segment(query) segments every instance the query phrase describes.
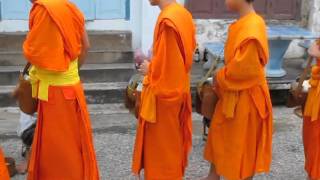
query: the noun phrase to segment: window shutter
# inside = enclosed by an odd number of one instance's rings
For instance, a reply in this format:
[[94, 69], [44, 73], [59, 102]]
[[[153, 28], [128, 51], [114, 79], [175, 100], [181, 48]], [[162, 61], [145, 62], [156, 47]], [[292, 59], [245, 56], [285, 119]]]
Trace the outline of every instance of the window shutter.
[[125, 19], [126, 15], [126, 0], [96, 0], [96, 18], [99, 19]]
[[225, 0], [212, 0], [216, 2], [216, 4], [215, 8], [216, 12], [214, 13], [214, 17], [217, 18], [234, 18], [235, 16], [235, 14], [231, 13], [227, 8], [225, 4]]
[[256, 0], [255, 2], [254, 0], [254, 5], [255, 9], [257, 12], [259, 14], [265, 17], [267, 17], [268, 8], [268, 4], [269, 0]]
[[13, 0], [0, 0], [1, 10], [1, 18], [4, 20], [28, 20], [29, 18], [29, 12], [31, 7], [31, 3], [29, 1]]
[[86, 20], [93, 20], [95, 17], [95, 9], [94, 5], [95, 7], [94, 1], [90, 0], [69, 0], [74, 3], [75, 3], [80, 10], [81, 10], [84, 15]]
[[299, 1], [301, 0], [269, 0], [269, 17], [272, 19], [279, 19], [293, 20], [298, 18], [300, 4]]
[[[295, 20], [300, 18], [301, 0], [255, 0], [254, 5], [257, 12], [265, 18], [268, 19], [291, 20]], [[226, 8], [225, 4], [225, 0], [186, 0], [187, 4], [187, 7], [191, 12], [195, 18], [203, 19], [218, 18], [232, 18], [236, 17], [235, 14], [230, 13]]]
[[212, 0], [188, 0], [187, 3], [187, 7], [193, 15], [195, 18], [199, 18], [204, 19], [212, 18], [212, 14], [213, 14], [215, 10], [214, 9], [214, 3], [216, 3]]

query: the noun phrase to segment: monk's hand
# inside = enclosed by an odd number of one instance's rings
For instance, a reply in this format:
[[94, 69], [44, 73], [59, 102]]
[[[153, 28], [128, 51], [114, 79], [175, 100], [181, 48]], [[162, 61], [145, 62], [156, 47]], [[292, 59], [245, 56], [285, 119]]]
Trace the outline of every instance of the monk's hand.
[[320, 58], [320, 47], [316, 42], [312, 44], [308, 51], [309, 55], [313, 57]]
[[146, 75], [148, 74], [150, 62], [148, 60], [144, 60], [142, 64], [141, 62], [141, 65], [140, 65], [138, 70], [141, 74]]

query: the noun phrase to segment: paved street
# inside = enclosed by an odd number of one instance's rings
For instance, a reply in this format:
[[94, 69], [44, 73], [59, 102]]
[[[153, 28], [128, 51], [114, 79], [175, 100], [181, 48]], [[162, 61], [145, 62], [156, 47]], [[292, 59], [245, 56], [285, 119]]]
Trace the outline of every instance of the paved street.
[[[131, 158], [135, 132], [135, 119], [124, 110], [119, 110], [119, 107], [91, 106], [92, 118], [92, 122], [94, 129], [95, 146], [99, 162], [101, 176], [103, 180], [124, 180], [131, 179], [130, 172]], [[272, 171], [269, 175], [261, 175], [254, 179], [261, 180], [302, 180], [306, 179], [305, 174], [303, 169], [304, 165], [304, 159], [302, 142], [301, 137], [301, 120], [292, 114], [292, 110], [282, 107], [274, 107], [275, 123], [274, 144], [273, 148], [274, 154], [273, 158]], [[15, 135], [15, 130], [18, 119], [18, 115], [16, 109], [2, 109], [0, 112], [0, 142], [7, 156], [12, 156], [20, 160], [20, 155], [21, 145], [19, 140]], [[193, 151], [190, 157], [190, 164], [187, 172], [186, 179], [196, 180], [205, 175], [208, 170], [208, 163], [203, 160], [202, 153], [204, 144], [201, 135], [201, 118], [194, 113], [194, 143]], [[16, 176], [14, 180], [24, 179], [24, 176]]]

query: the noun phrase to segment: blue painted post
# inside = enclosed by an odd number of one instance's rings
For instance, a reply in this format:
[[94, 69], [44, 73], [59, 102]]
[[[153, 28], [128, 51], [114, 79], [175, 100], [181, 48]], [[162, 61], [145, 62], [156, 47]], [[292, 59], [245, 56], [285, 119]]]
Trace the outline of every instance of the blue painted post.
[[125, 15], [126, 13], [125, 18], [126, 20], [130, 20], [130, 13], [131, 15], [130, 6], [130, 0], [126, 0], [126, 10]]
[[283, 66], [284, 56], [291, 42], [291, 40], [269, 40], [270, 56], [269, 62], [267, 65], [267, 77], [282, 77], [286, 75], [286, 71], [284, 70], [282, 66]]

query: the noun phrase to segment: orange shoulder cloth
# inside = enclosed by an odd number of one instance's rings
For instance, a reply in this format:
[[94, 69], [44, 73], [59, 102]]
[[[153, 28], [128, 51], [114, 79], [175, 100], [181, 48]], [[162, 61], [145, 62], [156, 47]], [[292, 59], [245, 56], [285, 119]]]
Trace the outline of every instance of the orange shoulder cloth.
[[255, 13], [252, 13], [240, 19], [231, 25], [229, 29], [229, 34], [227, 44], [225, 49], [225, 53], [226, 63], [228, 63], [228, 61], [232, 60], [235, 53], [239, 48], [250, 40], [256, 40], [262, 49], [263, 54], [264, 56], [262, 60], [261, 58], [261, 62], [265, 65], [268, 63], [269, 57], [269, 50], [267, 32], [267, 28], [265, 23], [262, 17], [261, 17]]
[[36, 0], [33, 5], [30, 15], [30, 19], [29, 26], [30, 30], [24, 43], [23, 49], [26, 59], [34, 65], [47, 70], [58, 71], [65, 71], [69, 68], [69, 62], [77, 58], [81, 52], [82, 44], [82, 39], [84, 31], [84, 17], [77, 7], [72, 3], [67, 0]]
[[156, 42], [158, 37], [160, 37], [160, 34], [162, 29], [160, 29], [166, 26], [162, 26], [161, 27], [162, 23], [166, 23], [166, 25], [170, 25], [176, 32], [179, 37], [180, 43], [179, 41], [180, 49], [180, 50], [183, 56], [185, 62], [185, 66], [188, 73], [189, 72], [192, 66], [193, 52], [194, 54], [195, 44], [196, 44], [194, 36], [195, 36], [195, 28], [194, 24], [192, 20], [193, 19], [191, 13], [189, 12], [182, 6], [177, 3], [174, 4], [169, 6], [163, 10], [159, 16], [157, 24], [154, 35], [155, 35], [154, 40], [154, 42]]

